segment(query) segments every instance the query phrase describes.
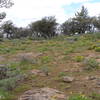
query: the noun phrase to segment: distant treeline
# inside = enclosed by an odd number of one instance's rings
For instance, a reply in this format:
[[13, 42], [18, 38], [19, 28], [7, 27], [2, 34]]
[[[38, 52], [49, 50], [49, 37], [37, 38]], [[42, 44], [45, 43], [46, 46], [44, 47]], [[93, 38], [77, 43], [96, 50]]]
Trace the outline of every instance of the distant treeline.
[[[7, 21], [3, 23], [1, 27], [0, 36], [1, 38], [4, 37], [11, 39], [18, 38], [26, 37], [37, 38], [42, 37], [48, 39], [46, 38], [51, 38], [58, 35], [59, 34], [69, 35], [82, 34], [91, 33], [95, 33], [95, 32], [100, 30], [100, 16], [96, 17], [97, 16], [91, 17], [88, 15], [88, 10], [83, 5], [81, 9], [79, 12], [75, 13], [75, 17], [69, 19], [65, 21], [62, 25], [58, 24], [55, 17], [53, 16], [45, 17], [40, 20], [30, 23], [27, 27], [24, 28], [22, 27], [19, 28], [14, 25], [12, 21]], [[0, 16], [1, 19], [5, 18], [6, 14], [4, 13], [3, 12]]]

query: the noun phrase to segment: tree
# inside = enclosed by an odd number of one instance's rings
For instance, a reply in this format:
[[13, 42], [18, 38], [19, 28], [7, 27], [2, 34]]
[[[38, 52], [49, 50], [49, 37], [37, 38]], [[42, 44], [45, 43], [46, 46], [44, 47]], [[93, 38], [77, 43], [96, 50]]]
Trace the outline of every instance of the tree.
[[86, 8], [83, 6], [82, 5], [81, 11], [76, 13], [75, 15], [75, 19], [74, 17], [73, 20], [76, 24], [75, 23], [76, 27], [75, 25], [76, 29], [76, 30], [79, 34], [83, 34], [87, 31], [90, 31], [91, 27], [91, 19], [88, 15], [88, 11], [87, 8]]
[[30, 28], [29, 30], [26, 26], [26, 28], [21, 28], [23, 27], [17, 28], [16, 26], [14, 33], [13, 38], [18, 38], [29, 37], [31, 33]]
[[7, 34], [7, 38], [13, 38], [13, 34], [15, 33], [15, 29], [16, 29], [12, 22], [11, 21], [7, 21], [2, 25], [3, 33], [6, 34]]
[[66, 35], [71, 35], [75, 33], [76, 33], [76, 26], [75, 28], [76, 24], [75, 26], [76, 23], [71, 19], [69, 19], [61, 25], [61, 29], [63, 34]]
[[[11, 2], [11, 0], [0, 0], [0, 8], [6, 7], [4, 8], [9, 8], [15, 3]], [[6, 17], [6, 13], [5, 12], [1, 12], [3, 13], [0, 13], [0, 22]]]
[[0, 21], [6, 17], [6, 13], [5, 12], [1, 12], [3, 13], [0, 13]]
[[92, 22], [95, 28], [97, 28], [100, 32], [100, 14], [98, 17], [94, 17], [92, 18]]
[[[11, 0], [0, 0], [0, 8], [6, 7], [4, 8], [10, 8], [14, 3], [11, 2]], [[6, 17], [6, 13], [5, 12], [1, 12], [3, 13], [0, 13], [0, 22]], [[0, 33], [1, 32], [2, 29], [1, 28], [0, 26]], [[2, 33], [1, 33], [0, 34], [2, 37]]]
[[76, 33], [80, 34], [84, 34], [86, 32], [90, 32], [92, 27], [92, 23], [91, 19], [88, 15], [88, 13], [87, 9], [83, 6], [82, 5], [81, 11], [76, 13], [74, 18], [69, 19], [61, 25], [62, 31], [63, 34], [72, 35]]
[[0, 8], [4, 7], [7, 8], [11, 7], [11, 6], [15, 3], [11, 2], [11, 0], [0, 0]]
[[57, 24], [56, 21], [55, 17], [49, 16], [51, 17], [45, 17], [38, 21], [34, 22], [29, 25], [30, 29], [31, 30], [33, 34], [31, 35], [38, 37], [50, 38], [56, 35]]

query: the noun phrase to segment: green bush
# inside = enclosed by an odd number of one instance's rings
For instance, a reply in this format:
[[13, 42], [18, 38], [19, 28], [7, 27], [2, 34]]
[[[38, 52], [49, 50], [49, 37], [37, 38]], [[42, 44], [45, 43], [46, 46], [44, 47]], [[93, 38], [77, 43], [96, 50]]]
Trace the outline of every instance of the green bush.
[[99, 62], [95, 61], [97, 60], [93, 58], [88, 58], [90, 59], [86, 59], [85, 58], [84, 63], [88, 70], [89, 69], [97, 69], [99, 66]]
[[88, 50], [92, 50], [96, 48], [98, 46], [95, 45], [93, 45], [89, 47]]
[[41, 70], [48, 76], [50, 71], [50, 67], [49, 69], [46, 65], [46, 67], [42, 67]]
[[91, 96], [93, 100], [100, 100], [100, 94], [93, 93]]
[[100, 52], [100, 47], [96, 47], [95, 50], [96, 52]]
[[58, 76], [61, 77], [66, 75], [66, 73], [64, 72], [60, 72]]
[[20, 80], [20, 82], [24, 80], [24, 75], [18, 75], [15, 77], [11, 77], [6, 79], [0, 80], [0, 88], [2, 88], [4, 90], [10, 91], [14, 89], [19, 83]]
[[50, 56], [44, 56], [41, 58], [41, 62], [44, 63], [48, 63], [52, 61], [54, 59]]
[[74, 96], [69, 97], [69, 99], [67, 100], [92, 100], [84, 95], [76, 95]]
[[20, 63], [21, 65], [32, 64], [36, 64], [36, 60], [32, 58], [26, 57], [23, 56], [21, 59]]
[[15, 78], [7, 78], [9, 79], [4, 79], [0, 81], [0, 88], [2, 88], [4, 90], [8, 90], [9, 91], [15, 88], [17, 84], [16, 81], [18, 80]]
[[1, 67], [0, 68], [0, 90], [2, 88], [4, 90], [8, 90], [8, 91], [12, 90], [18, 85], [18, 81], [22, 81], [24, 79], [24, 75], [23, 75], [21, 70], [19, 68], [15, 68], [15, 66], [10, 65], [6, 65]]
[[16, 98], [16, 96], [7, 91], [5, 91], [0, 88], [0, 100], [15, 100]]
[[84, 57], [82, 56], [76, 56], [75, 59], [76, 62], [80, 62], [84, 60]]

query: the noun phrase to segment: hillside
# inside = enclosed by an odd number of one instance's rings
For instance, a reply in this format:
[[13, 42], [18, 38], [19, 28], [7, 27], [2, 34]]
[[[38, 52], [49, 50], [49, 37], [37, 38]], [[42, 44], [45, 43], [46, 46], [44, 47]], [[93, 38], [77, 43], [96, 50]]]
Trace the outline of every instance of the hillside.
[[[76, 36], [59, 36], [49, 40], [34, 40], [25, 38], [20, 40], [19, 39], [7, 40], [0, 40], [0, 96], [1, 100], [34, 100], [32, 99], [18, 99], [19, 97], [25, 93], [25, 91], [44, 88], [48, 88], [55, 89], [60, 91], [66, 96], [66, 100], [100, 100], [100, 48], [100, 34], [86, 34], [88, 35]], [[51, 100], [59, 100], [54, 98]]]

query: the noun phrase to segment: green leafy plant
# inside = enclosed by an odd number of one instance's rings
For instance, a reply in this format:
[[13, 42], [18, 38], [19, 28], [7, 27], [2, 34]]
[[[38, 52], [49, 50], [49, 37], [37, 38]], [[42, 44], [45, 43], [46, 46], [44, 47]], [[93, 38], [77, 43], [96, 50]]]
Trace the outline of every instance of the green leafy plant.
[[36, 59], [28, 58], [30, 57], [25, 57], [23, 56], [20, 61], [21, 66], [22, 65], [31, 64], [36, 64]]
[[48, 77], [50, 70], [50, 68], [46, 67], [42, 67], [41, 69]]
[[92, 99], [95, 100], [100, 100], [100, 94], [93, 93], [91, 96]]
[[59, 75], [59, 77], [65, 76], [67, 74], [64, 72], [60, 72]]
[[81, 95], [74, 95], [68, 98], [70, 99], [67, 100], [92, 100], [84, 95], [80, 94]]
[[48, 56], [44, 56], [41, 58], [41, 62], [44, 63], [48, 63], [52, 61], [53, 60], [52, 57]]
[[77, 56], [74, 58], [76, 62], [80, 62], [84, 60], [84, 56]]
[[95, 47], [95, 51], [97, 52], [100, 52], [100, 47]]
[[84, 62], [84, 63], [88, 70], [89, 69], [97, 69], [99, 66], [99, 62], [95, 61], [97, 60], [93, 58], [87, 58], [89, 59], [85, 59]]

